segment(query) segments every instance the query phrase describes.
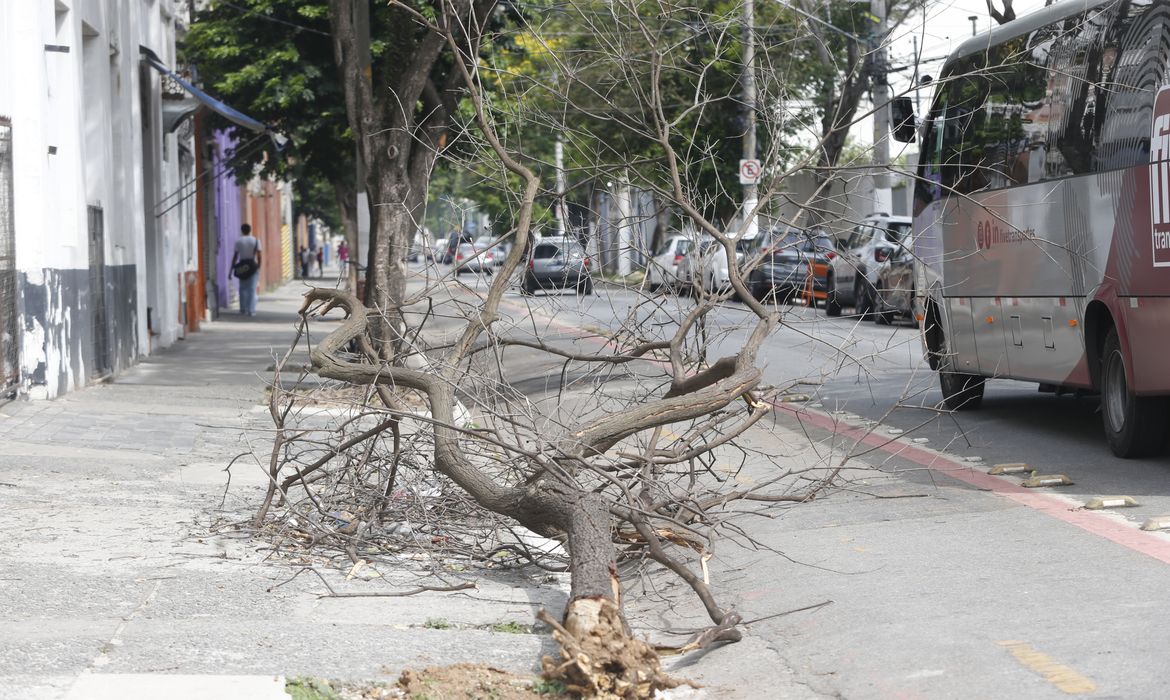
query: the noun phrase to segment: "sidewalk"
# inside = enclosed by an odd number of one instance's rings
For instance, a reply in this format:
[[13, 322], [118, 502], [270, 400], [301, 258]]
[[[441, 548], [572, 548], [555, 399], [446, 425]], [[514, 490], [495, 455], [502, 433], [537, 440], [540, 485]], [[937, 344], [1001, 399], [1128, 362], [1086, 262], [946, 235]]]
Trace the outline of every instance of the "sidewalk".
[[[529, 625], [538, 606], [559, 609], [563, 599], [558, 591], [536, 591], [482, 579], [479, 589], [460, 594], [423, 594], [405, 598], [317, 599], [324, 586], [309, 574], [267, 593], [299, 568], [287, 560], [266, 561], [265, 542], [204, 536], [213, 518], [240, 519], [254, 512], [265, 480], [256, 462], [242, 459], [233, 467], [229, 492], [224, 467], [240, 452], [268, 450], [263, 431], [271, 426], [263, 403], [267, 369], [289, 344], [304, 285], [298, 280], [260, 299], [257, 316], [245, 319], [229, 312], [171, 348], [144, 360], [110, 384], [98, 385], [54, 401], [10, 403], [0, 408], [0, 530], [5, 533], [0, 556], [0, 696], [17, 698], [132, 697], [127, 688], [143, 687], [142, 697], [268, 697], [234, 684], [281, 675], [393, 681], [403, 667], [476, 661], [523, 673], [536, 669], [544, 637], [466, 629], [455, 632], [422, 628], [428, 618], [441, 617], [464, 626], [516, 621]], [[177, 674], [219, 677], [218, 692]], [[125, 674], [163, 674], [164, 689]], [[418, 584], [400, 580], [370, 583], [395, 591]]]
[[[470, 661], [524, 674], [537, 671], [540, 656], [557, 652], [549, 636], [493, 632], [484, 628], [510, 622], [528, 626], [541, 606], [559, 614], [565, 600], [566, 585], [537, 585], [521, 575], [471, 575], [478, 589], [394, 598], [318, 598], [324, 585], [309, 573], [285, 584], [305, 563], [286, 553], [274, 554], [263, 540], [207, 536], [212, 521], [240, 521], [253, 515], [266, 481], [257, 459], [243, 457], [232, 468], [229, 490], [224, 468], [235, 456], [252, 451], [266, 461], [269, 420], [264, 402], [270, 367], [291, 341], [304, 283], [296, 280], [261, 298], [255, 318], [229, 312], [171, 348], [147, 359], [115, 380], [50, 402], [19, 402], [0, 407], [0, 530], [6, 533], [0, 559], [0, 697], [39, 698], [283, 698], [283, 677], [312, 676], [344, 680], [393, 682], [403, 669]], [[741, 643], [669, 661], [681, 676], [708, 685], [702, 697], [753, 698], [765, 687], [792, 699], [815, 695], [797, 682], [774, 646], [749, 634]], [[645, 633], [684, 613], [700, 626], [706, 618], [689, 595], [679, 590], [682, 601], [632, 596], [627, 601], [632, 622]], [[382, 579], [344, 584], [364, 590], [398, 591], [418, 586], [417, 572], [380, 568]], [[537, 378], [560, 372], [559, 359], [531, 363], [520, 357], [508, 376]]]

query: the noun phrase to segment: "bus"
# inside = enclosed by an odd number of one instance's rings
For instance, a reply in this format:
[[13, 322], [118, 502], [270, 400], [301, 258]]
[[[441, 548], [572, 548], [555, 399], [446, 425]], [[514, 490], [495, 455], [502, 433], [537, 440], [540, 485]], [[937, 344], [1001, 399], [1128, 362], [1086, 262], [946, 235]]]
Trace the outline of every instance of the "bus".
[[1038, 382], [1044, 391], [1098, 393], [1107, 443], [1119, 458], [1160, 454], [1170, 431], [1170, 0], [1066, 0], [1000, 26], [959, 46], [946, 61], [935, 85], [931, 111], [918, 123], [919, 159], [914, 196], [915, 297], [927, 361], [939, 375], [945, 406], [953, 411], [979, 407], [988, 377]]

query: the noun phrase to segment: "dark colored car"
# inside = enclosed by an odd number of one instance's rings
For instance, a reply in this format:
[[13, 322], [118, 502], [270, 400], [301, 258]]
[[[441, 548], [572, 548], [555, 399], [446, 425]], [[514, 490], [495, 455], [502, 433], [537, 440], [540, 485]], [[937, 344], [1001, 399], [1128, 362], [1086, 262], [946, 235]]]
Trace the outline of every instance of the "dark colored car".
[[521, 284], [522, 291], [528, 295], [540, 290], [546, 290], [574, 288], [578, 294], [589, 295], [593, 293], [593, 285], [590, 273], [590, 261], [580, 243], [558, 239], [554, 241], [543, 241], [534, 246], [526, 267]]
[[820, 231], [806, 231], [794, 228], [770, 231], [762, 243], [759, 253], [760, 263], [751, 272], [748, 282], [749, 289], [757, 299], [766, 300], [770, 297], [788, 303], [797, 295], [811, 293], [810, 305], [815, 306], [818, 300], [825, 300], [830, 315], [840, 314], [840, 306], [836, 304], [834, 313], [834, 300], [828, 298], [829, 263], [837, 253], [836, 243], [832, 236]]

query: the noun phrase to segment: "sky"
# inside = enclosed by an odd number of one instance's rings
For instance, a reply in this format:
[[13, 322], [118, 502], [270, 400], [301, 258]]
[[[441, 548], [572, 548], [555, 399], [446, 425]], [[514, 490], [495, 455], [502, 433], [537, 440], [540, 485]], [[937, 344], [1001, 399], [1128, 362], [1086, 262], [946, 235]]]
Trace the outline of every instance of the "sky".
[[[921, 49], [922, 58], [926, 61], [922, 70], [924, 74], [935, 75], [942, 64], [942, 59], [962, 42], [972, 36], [971, 16], [977, 17], [975, 24], [977, 32], [985, 32], [996, 24], [988, 12], [985, 0], [949, 0], [933, 1], [927, 0], [923, 5], [923, 11], [905, 22], [896, 29], [890, 40], [890, 53], [891, 65], [906, 65], [912, 62], [915, 37]], [[1017, 0], [1014, 5], [1017, 16], [1021, 17], [1044, 6], [1044, 0]], [[996, 7], [1002, 10], [1002, 0], [996, 0]]]

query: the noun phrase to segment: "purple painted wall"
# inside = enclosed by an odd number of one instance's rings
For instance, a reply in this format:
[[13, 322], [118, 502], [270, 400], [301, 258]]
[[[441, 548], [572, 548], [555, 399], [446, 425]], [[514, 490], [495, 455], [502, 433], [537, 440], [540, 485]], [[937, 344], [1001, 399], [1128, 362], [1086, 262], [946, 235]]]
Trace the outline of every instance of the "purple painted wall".
[[232, 300], [238, 293], [236, 289], [237, 281], [228, 274], [234, 251], [235, 242], [239, 236], [242, 208], [241, 203], [242, 189], [237, 183], [227, 163], [237, 142], [230, 134], [217, 130], [214, 135], [215, 146], [212, 157], [213, 190], [215, 213], [215, 233], [217, 244], [216, 266], [217, 296], [218, 308], [227, 309]]

